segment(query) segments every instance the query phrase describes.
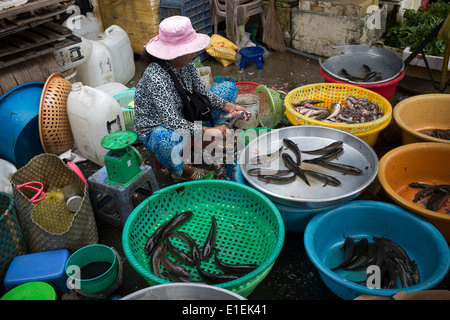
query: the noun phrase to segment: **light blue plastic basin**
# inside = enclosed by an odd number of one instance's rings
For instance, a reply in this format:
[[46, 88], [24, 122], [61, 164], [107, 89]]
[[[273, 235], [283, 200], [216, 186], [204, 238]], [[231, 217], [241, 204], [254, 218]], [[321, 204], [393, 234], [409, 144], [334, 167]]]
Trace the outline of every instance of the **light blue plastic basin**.
[[[361, 200], [347, 203], [327, 212], [316, 215], [307, 225], [304, 235], [304, 244], [308, 256], [318, 271], [325, 284], [338, 296], [343, 299], [353, 299], [363, 294], [390, 297], [401, 291], [408, 293], [434, 288], [446, 275], [450, 266], [450, 254], [448, 244], [440, 232], [430, 223], [424, 219], [401, 207], [383, 202]], [[340, 270], [335, 272], [329, 269], [342, 261], [342, 255], [337, 254], [346, 236], [357, 238], [366, 237], [370, 240], [374, 236], [387, 238], [394, 241], [404, 249], [412, 260], [416, 261], [419, 272], [420, 279], [418, 284], [410, 287], [394, 289], [382, 289], [372, 288], [349, 281], [351, 270], [341, 274]], [[364, 273], [362, 280], [368, 274]], [[341, 257], [339, 261], [336, 257]]]

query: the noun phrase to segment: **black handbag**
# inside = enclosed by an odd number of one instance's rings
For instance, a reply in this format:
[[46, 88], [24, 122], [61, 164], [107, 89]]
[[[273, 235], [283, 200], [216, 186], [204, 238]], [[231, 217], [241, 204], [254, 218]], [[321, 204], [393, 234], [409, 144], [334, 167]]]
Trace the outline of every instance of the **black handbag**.
[[211, 104], [209, 98], [205, 95], [200, 93], [193, 87], [193, 93], [191, 93], [183, 87], [172, 70], [169, 65], [166, 61], [157, 61], [160, 65], [171, 77], [178, 92], [179, 93], [183, 103], [183, 108], [185, 119], [192, 122], [197, 121], [209, 121], [212, 127], [214, 127], [214, 121], [211, 112]]

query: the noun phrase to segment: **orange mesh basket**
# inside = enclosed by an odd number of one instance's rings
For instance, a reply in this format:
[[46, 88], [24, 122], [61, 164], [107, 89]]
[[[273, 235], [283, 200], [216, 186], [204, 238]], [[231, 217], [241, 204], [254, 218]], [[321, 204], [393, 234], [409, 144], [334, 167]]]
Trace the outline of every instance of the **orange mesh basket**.
[[74, 141], [67, 113], [67, 102], [68, 96], [72, 89], [72, 84], [59, 73], [55, 73], [50, 75], [45, 84], [41, 96], [39, 112], [39, 130], [41, 142], [43, 149], [46, 153], [50, 153], [58, 155], [70, 149], [73, 145]]
[[[379, 94], [370, 90], [351, 85], [335, 83], [317, 83], [303, 86], [290, 91], [285, 98], [286, 115], [291, 124], [296, 125], [315, 125], [329, 127], [342, 130], [352, 134], [359, 134], [368, 132], [385, 126], [392, 120], [392, 107], [388, 100]], [[322, 100], [325, 102], [320, 105], [331, 110], [332, 103], [339, 101], [346, 106], [345, 98], [351, 95], [357, 98], [367, 98], [367, 100], [378, 105], [385, 115], [376, 120], [364, 123], [350, 124], [325, 122], [307, 117], [295, 111], [292, 104], [305, 99], [316, 100]]]

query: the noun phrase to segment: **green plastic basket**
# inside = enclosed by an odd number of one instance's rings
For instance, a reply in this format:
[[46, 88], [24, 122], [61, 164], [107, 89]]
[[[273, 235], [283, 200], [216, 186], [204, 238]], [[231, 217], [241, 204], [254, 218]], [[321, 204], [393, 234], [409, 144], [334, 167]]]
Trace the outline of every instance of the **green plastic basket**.
[[260, 99], [260, 108], [258, 116], [259, 117], [259, 121], [262, 127], [273, 128], [280, 122], [285, 111], [283, 102], [278, 92], [263, 85], [261, 85], [256, 88], [255, 93]]
[[134, 106], [130, 106], [130, 102], [134, 101], [135, 89], [136, 88], [129, 88], [113, 95], [114, 98], [118, 101], [121, 108], [125, 123], [126, 130], [129, 131], [133, 131], [134, 129]]
[[3, 283], [5, 275], [12, 260], [17, 256], [22, 255], [27, 253], [27, 247], [25, 239], [24, 239], [20, 223], [16, 211], [14, 200], [12, 196], [5, 192], [0, 192], [0, 282]]
[[[211, 217], [215, 216], [217, 223], [217, 234], [216, 247], [221, 248], [221, 255], [226, 255], [228, 263], [255, 263], [260, 266], [253, 271], [235, 280], [215, 285], [235, 292], [245, 297], [249, 295], [270, 271], [283, 246], [285, 231], [283, 221], [277, 208], [266, 196], [254, 189], [236, 182], [223, 180], [198, 180], [178, 184], [161, 189], [155, 192], [134, 209], [125, 223], [122, 239], [124, 252], [132, 267], [151, 285], [167, 283], [172, 282], [165, 277], [159, 278], [153, 275], [150, 266], [150, 255], [144, 254], [144, 247], [148, 238], [158, 227], [178, 213], [188, 210], [193, 211], [193, 216], [176, 230], [188, 233], [196, 240], [198, 247], [202, 246], [211, 226]], [[209, 259], [201, 262], [201, 267], [208, 272], [224, 273], [214, 264], [214, 259], [211, 255]], [[195, 267], [180, 263], [190, 271], [192, 280], [202, 280]], [[173, 244], [183, 250], [188, 250], [187, 246], [182, 239], [171, 238]], [[174, 260], [173, 256], [168, 252], [169, 257]]]

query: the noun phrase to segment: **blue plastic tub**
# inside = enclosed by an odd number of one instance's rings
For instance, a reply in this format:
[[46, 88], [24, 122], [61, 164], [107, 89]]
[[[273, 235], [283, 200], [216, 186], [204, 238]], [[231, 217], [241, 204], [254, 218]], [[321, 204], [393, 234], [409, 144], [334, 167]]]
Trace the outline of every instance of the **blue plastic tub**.
[[[304, 237], [304, 244], [308, 256], [319, 272], [322, 279], [329, 289], [342, 299], [353, 299], [363, 294], [390, 297], [401, 291], [408, 293], [434, 288], [446, 275], [450, 266], [450, 252], [447, 242], [440, 232], [431, 224], [424, 219], [401, 207], [391, 204], [382, 202], [361, 200], [347, 203], [325, 213], [318, 214], [310, 221], [305, 230]], [[357, 238], [367, 237], [370, 241], [372, 236], [389, 238], [399, 244], [416, 263], [419, 271], [420, 279], [418, 284], [410, 287], [393, 289], [377, 289], [358, 284], [344, 279], [364, 280], [367, 275], [365, 270], [360, 271], [359, 279], [355, 278], [355, 271], [330, 270], [330, 266], [335, 266], [342, 261], [342, 254], [338, 254], [346, 236]]]
[[17, 165], [22, 166], [26, 165], [33, 157], [44, 152], [40, 139], [39, 128], [39, 111], [40, 101], [44, 85], [42, 82], [28, 82], [15, 87], [3, 94], [0, 98], [0, 157]]
[[[289, 232], [304, 232], [305, 229], [309, 221], [317, 214], [338, 207], [339, 205], [334, 206], [326, 208], [312, 209], [307, 209], [284, 205], [273, 202], [279, 211], [282, 217], [285, 226], [285, 230]], [[247, 185], [244, 177], [243, 176], [239, 165], [236, 165], [236, 168], [234, 178], [235, 181], [242, 184]]]
[[16, 256], [10, 264], [4, 280], [4, 285], [5, 291], [9, 291], [22, 284], [34, 281], [40, 281], [45, 282], [51, 285], [61, 293], [69, 291], [66, 284], [65, 265], [69, 257], [69, 251], [65, 249], [59, 249]]

